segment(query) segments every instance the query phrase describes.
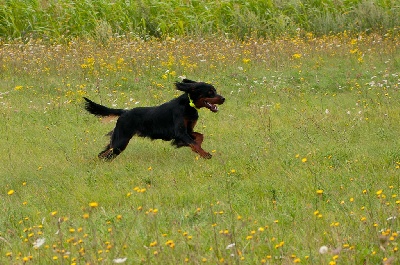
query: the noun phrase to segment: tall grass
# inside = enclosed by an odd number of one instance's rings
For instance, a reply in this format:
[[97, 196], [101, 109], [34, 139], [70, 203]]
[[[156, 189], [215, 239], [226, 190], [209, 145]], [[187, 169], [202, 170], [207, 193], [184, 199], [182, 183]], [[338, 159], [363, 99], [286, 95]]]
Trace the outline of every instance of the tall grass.
[[[316, 38], [309, 32], [306, 38], [250, 39], [243, 41], [221, 38], [174, 38], [148, 41], [115, 38], [104, 45], [79, 38], [64, 44], [43, 44], [42, 40], [5, 44], [0, 47], [0, 181], [0, 264], [108, 264], [119, 262], [127, 264], [372, 264], [396, 264], [398, 259], [400, 199], [399, 104], [399, 35], [361, 34], [356, 38], [341, 34]], [[204, 148], [214, 154], [211, 160], [200, 159], [188, 149], [175, 149], [165, 142], [134, 138], [124, 153], [111, 163], [98, 162], [96, 155], [108, 141], [103, 135], [112, 129], [115, 123], [103, 123], [83, 110], [82, 95], [106, 105], [127, 108], [160, 104], [179, 94], [172, 86], [183, 75], [193, 79], [211, 82], [227, 100], [216, 114], [202, 109], [196, 129], [205, 135]]]
[[346, 31], [355, 32], [370, 31], [384, 33], [392, 30], [400, 25], [399, 8], [398, 2], [393, 0], [323, 1], [263, 1], [259, 0], [249, 1], [157, 1], [151, 0], [129, 1], [122, 0], [110, 1], [78, 1], [66, 0], [62, 1], [50, 0], [45, 1], [35, 0], [3, 0], [0, 6], [0, 35], [3, 39], [14, 38], [27, 38], [34, 37], [54, 40], [76, 36], [91, 37], [102, 39], [117, 35], [125, 35], [145, 37], [153, 36], [157, 37], [164, 36], [202, 35], [225, 34], [230, 37], [241, 38], [246, 37], [274, 37], [283, 34], [290, 36], [296, 35], [299, 29], [319, 35]]

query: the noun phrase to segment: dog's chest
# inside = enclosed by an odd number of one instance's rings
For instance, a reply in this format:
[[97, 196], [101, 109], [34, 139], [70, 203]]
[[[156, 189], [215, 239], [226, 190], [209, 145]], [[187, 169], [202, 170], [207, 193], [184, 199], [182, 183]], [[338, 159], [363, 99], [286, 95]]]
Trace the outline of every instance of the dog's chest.
[[198, 116], [197, 112], [189, 115], [185, 115], [184, 118], [184, 124], [188, 131], [192, 131], [192, 130], [196, 124], [197, 120], [198, 120]]

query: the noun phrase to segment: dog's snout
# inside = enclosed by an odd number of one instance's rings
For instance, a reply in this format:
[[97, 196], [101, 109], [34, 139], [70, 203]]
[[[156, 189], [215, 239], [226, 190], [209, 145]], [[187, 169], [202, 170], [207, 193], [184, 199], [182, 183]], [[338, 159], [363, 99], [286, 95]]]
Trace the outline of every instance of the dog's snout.
[[221, 98], [222, 103], [225, 102], [225, 99], [222, 95]]

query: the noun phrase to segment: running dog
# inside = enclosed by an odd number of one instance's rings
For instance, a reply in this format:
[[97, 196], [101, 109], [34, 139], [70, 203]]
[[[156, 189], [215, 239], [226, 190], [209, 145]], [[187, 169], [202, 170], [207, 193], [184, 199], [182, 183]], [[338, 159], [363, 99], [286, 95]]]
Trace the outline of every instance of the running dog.
[[187, 146], [204, 158], [209, 159], [213, 156], [201, 148], [204, 137], [203, 134], [194, 131], [194, 127], [199, 117], [198, 112], [199, 108], [206, 108], [213, 112], [219, 111], [217, 105], [221, 105], [225, 102], [225, 98], [217, 93], [213, 85], [203, 82], [195, 82], [184, 78], [181, 82], [175, 82], [176, 89], [185, 93], [161, 105], [152, 107], [139, 107], [128, 110], [109, 108], [96, 103], [85, 97], [85, 109], [90, 113], [100, 117], [115, 116], [119, 117], [114, 130], [109, 133], [110, 137], [110, 142], [103, 151], [99, 153], [98, 157], [107, 160], [112, 160], [125, 150], [131, 138], [136, 135], [142, 137], [147, 137], [151, 139], [161, 139], [167, 141], [172, 141], [172, 145], [179, 147]]

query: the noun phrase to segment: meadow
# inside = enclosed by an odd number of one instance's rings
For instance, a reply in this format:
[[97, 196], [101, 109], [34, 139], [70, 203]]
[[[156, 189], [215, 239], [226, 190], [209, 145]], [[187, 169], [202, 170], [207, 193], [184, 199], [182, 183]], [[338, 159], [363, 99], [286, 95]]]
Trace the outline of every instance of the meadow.
[[[79, 38], [60, 44], [50, 44], [39, 39], [3, 43], [0, 47], [0, 152], [1, 205], [0, 226], [0, 264], [140, 264], [394, 264], [399, 261], [400, 165], [399, 137], [400, 125], [400, 36], [396, 34], [367, 34], [349, 35], [344, 32], [320, 37], [307, 33], [275, 39], [251, 38], [242, 41], [224, 38], [181, 37], [149, 40], [114, 37], [105, 43]], [[161, 104], [180, 94], [172, 84], [183, 76], [212, 83], [227, 100], [216, 114], [201, 109], [197, 130], [205, 134], [204, 149], [213, 153], [212, 160], [201, 159], [188, 148], [175, 149], [167, 142], [134, 138], [124, 153], [110, 164], [96, 158], [108, 140], [104, 135], [115, 126], [113, 122], [104, 122], [84, 111], [82, 95], [105, 105], [126, 108]]]
[[[400, 203], [400, 122], [400, 43], [398, 7], [397, 1], [145, 1], [10, 0], [0, 2], [0, 206], [0, 264], [295, 264], [395, 264], [399, 263]], [[227, 100], [216, 113], [201, 109], [196, 130], [205, 134], [203, 148], [213, 154], [212, 160], [204, 160], [187, 148], [176, 149], [167, 142], [133, 138], [124, 153], [111, 163], [99, 160], [97, 156], [109, 139], [104, 135], [114, 127], [115, 121], [105, 121], [84, 112], [83, 96], [108, 106], [123, 108], [158, 105], [180, 95], [173, 85], [183, 77], [212, 83]]]

